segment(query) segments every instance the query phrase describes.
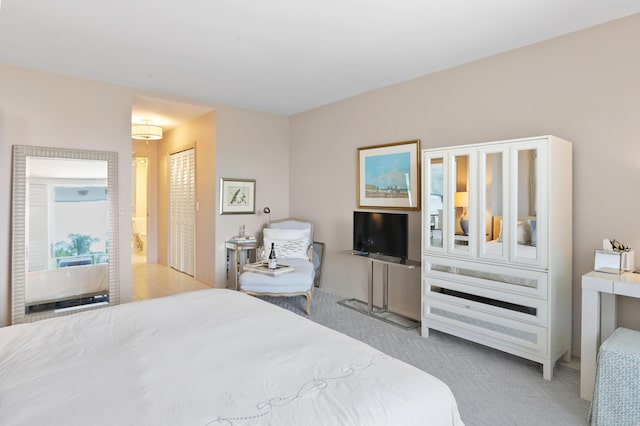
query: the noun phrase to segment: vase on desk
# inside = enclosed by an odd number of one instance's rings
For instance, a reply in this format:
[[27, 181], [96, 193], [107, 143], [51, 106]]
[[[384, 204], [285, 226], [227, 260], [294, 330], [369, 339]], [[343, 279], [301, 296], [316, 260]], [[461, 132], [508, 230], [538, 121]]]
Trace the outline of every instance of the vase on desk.
[[621, 265], [621, 269], [625, 271], [630, 271], [634, 270], [634, 252], [633, 250], [625, 252], [622, 252]]

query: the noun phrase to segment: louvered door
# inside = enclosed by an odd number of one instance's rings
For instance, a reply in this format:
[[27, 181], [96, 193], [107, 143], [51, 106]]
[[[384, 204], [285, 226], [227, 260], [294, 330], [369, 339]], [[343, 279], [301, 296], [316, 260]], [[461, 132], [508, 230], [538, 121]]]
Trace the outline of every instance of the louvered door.
[[170, 224], [169, 265], [175, 269], [193, 276], [195, 271], [195, 149], [190, 149], [170, 155]]

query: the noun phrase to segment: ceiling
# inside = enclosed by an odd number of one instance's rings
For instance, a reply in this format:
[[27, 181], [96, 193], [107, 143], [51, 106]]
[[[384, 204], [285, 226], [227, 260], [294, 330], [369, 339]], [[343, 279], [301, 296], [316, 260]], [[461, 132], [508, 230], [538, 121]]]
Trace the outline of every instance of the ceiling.
[[34, 178], [63, 179], [107, 179], [108, 171], [107, 161], [97, 160], [86, 160], [57, 158], [31, 157], [27, 157], [27, 177]]
[[140, 124], [147, 123], [162, 127], [165, 132], [175, 127], [184, 122], [189, 121], [206, 113], [212, 110], [212, 108], [192, 104], [173, 101], [140, 95], [135, 95], [132, 105], [132, 124]]
[[287, 115], [293, 114], [365, 92], [640, 12], [640, 0], [315, 0], [121, 0], [99, 1], [77, 0], [5, 0], [0, 2], [0, 62], [124, 85], [192, 99], [196, 102], [218, 103]]

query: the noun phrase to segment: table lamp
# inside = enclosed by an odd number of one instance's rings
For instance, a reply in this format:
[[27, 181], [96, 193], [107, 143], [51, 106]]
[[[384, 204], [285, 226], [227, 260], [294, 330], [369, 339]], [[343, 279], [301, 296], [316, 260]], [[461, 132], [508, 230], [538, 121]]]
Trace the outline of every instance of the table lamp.
[[456, 192], [454, 199], [454, 205], [457, 209], [457, 207], [462, 207], [462, 213], [460, 217], [460, 226], [464, 234], [464, 235], [468, 235], [468, 227], [467, 208], [469, 204], [469, 196], [468, 192], [464, 191], [465, 192]]

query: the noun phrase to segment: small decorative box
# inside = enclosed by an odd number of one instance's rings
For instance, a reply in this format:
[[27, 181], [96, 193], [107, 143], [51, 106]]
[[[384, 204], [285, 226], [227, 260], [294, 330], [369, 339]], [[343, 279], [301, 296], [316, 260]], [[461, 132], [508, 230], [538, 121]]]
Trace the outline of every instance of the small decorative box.
[[599, 250], [598, 248], [595, 252], [594, 267], [594, 271], [599, 272], [618, 274], [622, 273], [622, 252], [609, 250]]

